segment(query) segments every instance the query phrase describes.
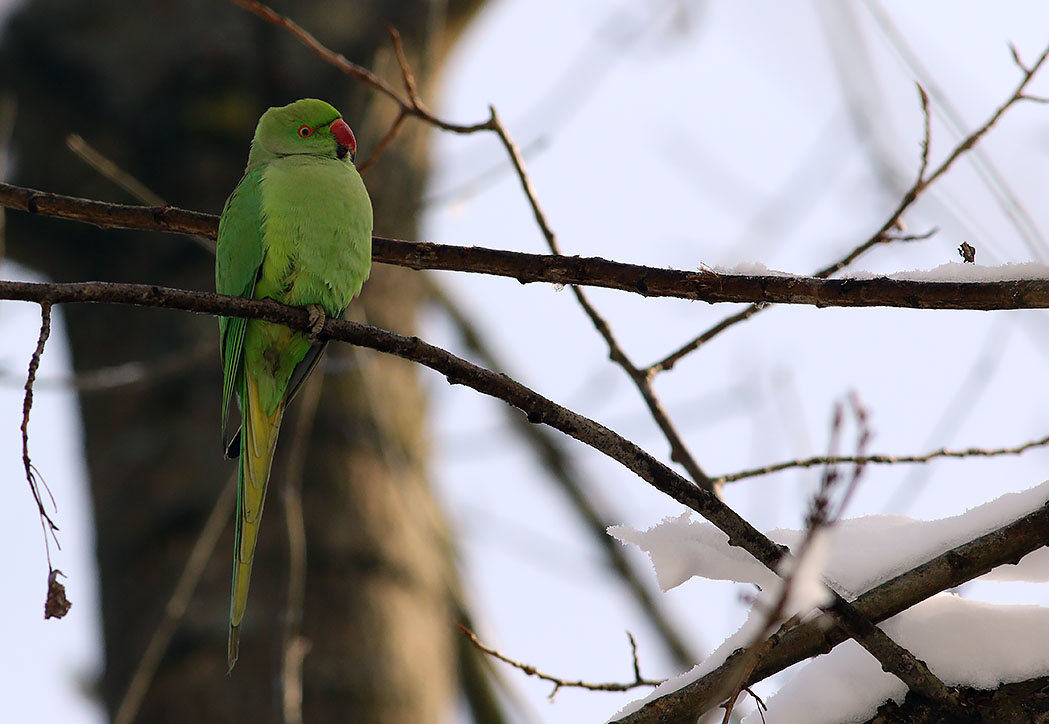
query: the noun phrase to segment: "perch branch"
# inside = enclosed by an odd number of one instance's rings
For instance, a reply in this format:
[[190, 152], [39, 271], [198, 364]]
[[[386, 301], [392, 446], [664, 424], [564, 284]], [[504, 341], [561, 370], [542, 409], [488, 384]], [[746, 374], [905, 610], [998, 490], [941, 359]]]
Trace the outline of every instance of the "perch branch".
[[[415, 337], [407, 337], [383, 330], [346, 321], [327, 319], [319, 336], [347, 342], [404, 358], [440, 372], [452, 384], [461, 384], [502, 400], [526, 413], [530, 422], [551, 426], [613, 459], [660, 491], [697, 512], [725, 533], [730, 545], [741, 547], [774, 572], [786, 552], [726, 505], [712, 492], [689, 482], [632, 442], [594, 421], [553, 402], [512, 379], [472, 364]], [[307, 310], [283, 305], [269, 299], [257, 300], [154, 286], [98, 282], [63, 284], [0, 282], [0, 298], [32, 301], [42, 304], [100, 302], [178, 309], [220, 315], [262, 319], [305, 331], [312, 329]], [[851, 605], [836, 595], [832, 608], [851, 630], [856, 630], [849, 620], [863, 616], [851, 610]], [[879, 661], [892, 672], [891, 661], [879, 656]], [[868, 637], [861, 635], [860, 642], [869, 646]]]
[[[516, 381], [472, 364], [419, 339], [347, 321], [327, 319], [318, 337], [343, 341], [407, 359], [440, 372], [453, 384], [463, 384], [485, 394], [499, 398], [526, 413], [530, 422], [547, 424], [609, 456], [660, 490], [699, 513], [726, 532], [732, 544], [740, 546], [772, 568], [783, 554], [783, 549], [773, 543], [712, 494], [692, 484], [633, 443], [596, 422], [554, 403]], [[259, 300], [149, 285], [96, 282], [47, 284], [43, 283], [0, 281], [0, 298], [44, 304], [75, 303], [109, 303], [184, 310], [207, 314], [261, 319], [305, 331], [310, 331], [309, 314], [304, 308], [290, 307], [268, 299]]]

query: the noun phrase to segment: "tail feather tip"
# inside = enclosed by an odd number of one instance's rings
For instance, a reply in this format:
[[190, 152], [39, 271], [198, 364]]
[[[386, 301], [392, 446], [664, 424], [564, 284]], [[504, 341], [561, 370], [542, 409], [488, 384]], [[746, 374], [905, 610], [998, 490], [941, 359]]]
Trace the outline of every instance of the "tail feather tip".
[[230, 676], [239, 657], [239, 629], [233, 626], [230, 631], [228, 647], [228, 667], [226, 675]]

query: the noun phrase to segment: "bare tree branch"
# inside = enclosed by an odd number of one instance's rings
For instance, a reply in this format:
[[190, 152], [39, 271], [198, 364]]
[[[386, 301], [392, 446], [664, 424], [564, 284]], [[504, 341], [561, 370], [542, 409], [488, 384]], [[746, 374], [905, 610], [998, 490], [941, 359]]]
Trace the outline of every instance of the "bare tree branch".
[[[741, 546], [770, 568], [774, 567], [785, 551], [754, 528], [715, 496], [686, 480], [638, 446], [598, 423], [553, 402], [506, 376], [481, 368], [414, 337], [407, 337], [369, 326], [328, 318], [318, 337], [348, 342], [413, 361], [440, 372], [453, 384], [464, 384], [482, 393], [499, 398], [526, 413], [530, 422], [549, 425], [609, 456], [666, 494], [699, 513], [726, 532], [732, 545]], [[54, 284], [0, 281], [0, 298], [35, 302], [39, 304], [78, 303], [111, 303], [185, 310], [208, 314], [262, 319], [310, 332], [309, 314], [305, 309], [290, 307], [269, 299], [256, 300], [217, 294], [145, 285], [98, 282]]]
[[136, 178], [98, 151], [77, 134], [71, 134], [66, 137], [66, 145], [74, 154], [102, 176], [126, 192], [132, 197], [149, 206], [166, 206], [166, 201], [157, 195]]
[[[825, 307], [896, 307], [916, 309], [953, 309], [986, 310], [1049, 308], [1049, 279], [1024, 279], [988, 282], [934, 282], [877, 277], [866, 279], [830, 279], [777, 274], [743, 275], [655, 268], [589, 257], [532, 254], [480, 247], [470, 247], [373, 237], [373, 259], [377, 262], [413, 268], [488, 274], [516, 279], [520, 282], [601, 287], [653, 297], [671, 297], [712, 303], [797, 304]], [[101, 227], [197, 234], [212, 238], [217, 234], [218, 216], [172, 207], [149, 207], [109, 203], [61, 195], [0, 183], [0, 206], [51, 217], [83, 222]]]
[[493, 129], [488, 121], [475, 124], [457, 124], [446, 121], [436, 116], [425, 107], [414, 93], [414, 86], [410, 87], [410, 96], [406, 101], [390, 85], [366, 68], [350, 61], [343, 56], [329, 49], [321, 43], [311, 34], [289, 18], [278, 13], [264, 4], [255, 0], [230, 0], [235, 4], [257, 15], [264, 20], [287, 31], [324, 61], [389, 98], [399, 106], [402, 113], [419, 119], [443, 130], [456, 133], [466, 134]]
[[[667, 495], [699, 513], [726, 534], [730, 545], [741, 547], [773, 572], [787, 551], [776, 545], [709, 491], [692, 484], [633, 443], [596, 422], [555, 403], [510, 378], [479, 367], [418, 339], [346, 321], [327, 319], [320, 333], [321, 338], [335, 339], [405, 358], [440, 372], [453, 384], [461, 384], [502, 400], [526, 413], [530, 422], [546, 424], [607, 455]], [[223, 315], [263, 319], [305, 331], [312, 329], [307, 310], [286, 306], [269, 299], [259, 300], [152, 286], [108, 283], [50, 284], [19, 282], [0, 282], [0, 297], [49, 304], [72, 302], [103, 302], [169, 308]], [[846, 601], [837, 595], [830, 609], [861, 643], [874, 649], [881, 630], [862, 630], [871, 624]], [[893, 671], [893, 660], [879, 655], [879, 662]], [[903, 663], [900, 673], [905, 676], [912, 664]]]
[[590, 682], [557, 677], [546, 673], [531, 665], [513, 659], [483, 643], [474, 632], [460, 623], [458, 627], [463, 635], [479, 650], [522, 671], [526, 674], [553, 683], [553, 688], [548, 698], [553, 699], [561, 688], [579, 688], [595, 691], [622, 692], [645, 686], [657, 686], [664, 681], [648, 679], [641, 676], [637, 655], [637, 648], [635, 638], [628, 632], [632, 653], [635, 678], [634, 682]]
[[924, 463], [939, 458], [992, 457], [1021, 454], [1030, 450], [1049, 445], [1049, 435], [1036, 440], [1032, 440], [1016, 446], [999, 448], [970, 448], [959, 450], [950, 450], [943, 448], [920, 455], [889, 455], [885, 454], [856, 456], [819, 456], [782, 462], [716, 477], [714, 482], [725, 483], [796, 468], [806, 468], [822, 465], [844, 464], [848, 463], [860, 465], [880, 464]]
[[[71, 134], [65, 138], [67, 147], [83, 161], [102, 176], [147, 206], [166, 207], [168, 203], [135, 177], [98, 151], [77, 134]], [[193, 241], [211, 253], [215, 254], [215, 242], [210, 238], [197, 234], [187, 234]]]
[[[41, 487], [47, 490], [46, 483], [42, 481], [30, 458], [28, 428], [33, 400], [33, 389], [42, 354], [51, 331], [51, 303], [40, 303], [41, 325], [37, 343], [29, 363], [27, 377], [24, 387], [24, 396], [21, 425], [22, 458], [26, 479], [37, 507], [44, 536], [45, 550], [49, 570], [48, 603], [51, 599], [57, 581], [51, 561], [50, 548], [51, 538], [58, 545], [56, 534], [59, 528], [46, 510], [41, 492]], [[45, 618], [64, 616], [66, 612], [45, 604]], [[53, 496], [51, 501], [54, 506]]]
[[[696, 484], [713, 491], [715, 487], [688, 449], [651, 385], [649, 376], [645, 374], [630, 360], [614, 335], [608, 322], [591, 303], [581, 287], [573, 284], [571, 290], [584, 312], [607, 345], [610, 358], [625, 371], [638, 390], [653, 419], [663, 434], [671, 449], [671, 459], [682, 466]], [[498, 116], [495, 107], [490, 107], [491, 122], [511, 159], [522, 188], [532, 209], [537, 224], [551, 252], [558, 257], [562, 255], [559, 243], [539, 203], [537, 195], [525, 168], [521, 153]]]
[[[531, 447], [552, 480], [558, 484], [579, 515], [594, 541], [606, 556], [608, 565], [619, 577], [638, 605], [661, 636], [673, 659], [683, 667], [691, 666], [698, 659], [644, 582], [651, 576], [643, 577], [619, 543], [605, 533], [610, 522], [593, 495], [586, 491], [578, 471], [555, 433], [543, 427], [531, 425], [511, 408], [505, 408], [512, 426]], [[466, 346], [482, 364], [494, 371], [509, 373], [509, 369], [497, 357], [491, 346], [485, 343], [480, 332], [466, 313], [437, 283], [430, 283], [430, 294], [452, 321]]]
[[[837, 261], [816, 272], [814, 276], [818, 278], [827, 278], [849, 265], [868, 250], [883, 243], [889, 243], [898, 240], [889, 233], [899, 225], [903, 215], [929, 186], [949, 170], [956, 160], [974, 147], [977, 143], [998, 121], [1007, 110], [1020, 101], [1031, 100], [1024, 92], [1027, 86], [1049, 56], [1049, 45], [1029, 68], [1020, 62], [1014, 50], [1013, 55], [1022, 72], [1021, 80], [1011, 96], [991, 114], [988, 120], [958, 144], [938, 167], [926, 176], [931, 138], [928, 97], [923, 88], [918, 86], [923, 116], [923, 137], [918, 176], [916, 180], [884, 223], [873, 235]], [[758, 307], [751, 307], [724, 320], [670, 354], [645, 369], [650, 375], [671, 369], [678, 361], [728, 328], [760, 311]]]
[[218, 216], [165, 206], [155, 207], [115, 204], [50, 193], [4, 183], [0, 183], [0, 206], [41, 215], [91, 224], [103, 228], [116, 228], [160, 231], [183, 234], [199, 234], [213, 240], [217, 236]]

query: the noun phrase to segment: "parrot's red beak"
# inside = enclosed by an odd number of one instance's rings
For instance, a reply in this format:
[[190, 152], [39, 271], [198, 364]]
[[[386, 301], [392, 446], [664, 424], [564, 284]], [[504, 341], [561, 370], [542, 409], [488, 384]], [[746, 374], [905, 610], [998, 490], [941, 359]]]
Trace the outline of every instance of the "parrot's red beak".
[[340, 159], [345, 158], [348, 153], [352, 162], [355, 159], [357, 146], [354, 134], [348, 125], [340, 118], [330, 124], [329, 128], [337, 143], [337, 154]]

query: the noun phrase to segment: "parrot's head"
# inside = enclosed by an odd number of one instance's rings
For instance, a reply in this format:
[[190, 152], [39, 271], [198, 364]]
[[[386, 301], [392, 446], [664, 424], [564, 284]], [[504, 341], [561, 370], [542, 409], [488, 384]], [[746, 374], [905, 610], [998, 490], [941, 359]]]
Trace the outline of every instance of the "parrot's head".
[[249, 166], [254, 158], [261, 160], [260, 156], [283, 156], [304, 154], [318, 156], [329, 156], [344, 160], [348, 155], [352, 162], [356, 154], [356, 141], [353, 133], [336, 109], [326, 102], [315, 99], [302, 99], [285, 106], [270, 108], [260, 117], [253, 140]]

